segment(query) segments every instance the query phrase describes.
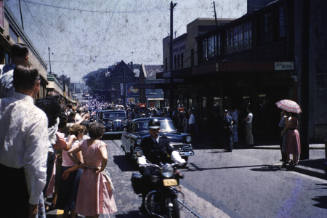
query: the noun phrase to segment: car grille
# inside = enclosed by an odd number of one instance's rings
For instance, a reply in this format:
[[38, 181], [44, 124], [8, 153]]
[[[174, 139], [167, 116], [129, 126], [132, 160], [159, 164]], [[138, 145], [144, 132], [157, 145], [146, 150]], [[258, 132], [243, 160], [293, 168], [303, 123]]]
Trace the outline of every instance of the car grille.
[[113, 130], [121, 130], [122, 128], [122, 121], [120, 120], [116, 120], [114, 121], [113, 122]]

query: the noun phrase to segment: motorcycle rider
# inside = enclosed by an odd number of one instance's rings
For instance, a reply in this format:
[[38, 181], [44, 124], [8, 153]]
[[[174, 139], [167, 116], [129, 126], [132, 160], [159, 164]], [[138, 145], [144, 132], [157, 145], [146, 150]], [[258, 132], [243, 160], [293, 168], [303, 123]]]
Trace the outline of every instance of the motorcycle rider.
[[[147, 161], [152, 162], [150, 163], [159, 165], [163, 163], [173, 162], [171, 157], [173, 153], [177, 153], [179, 152], [174, 152], [173, 147], [170, 146], [168, 138], [164, 135], [159, 135], [160, 125], [160, 121], [157, 119], [150, 119], [149, 124], [149, 131], [150, 135], [142, 139], [140, 146], [135, 148], [136, 151], [139, 152], [138, 157], [139, 170], [146, 180], [144, 181], [150, 181], [152, 173], [153, 168], [147, 166]], [[142, 193], [142, 204], [139, 210], [146, 214], [145, 209], [144, 202], [146, 193]], [[182, 160], [181, 163], [185, 163], [185, 160], [180, 158]]]
[[144, 138], [143, 139], [141, 143], [139, 148], [143, 153], [143, 154], [148, 161], [154, 164], [158, 164], [162, 163], [171, 162], [171, 153], [173, 152], [173, 148], [169, 145], [169, 141], [167, 137], [164, 135], [159, 135], [160, 125], [160, 121], [157, 119], [150, 119], [149, 124], [149, 136]]

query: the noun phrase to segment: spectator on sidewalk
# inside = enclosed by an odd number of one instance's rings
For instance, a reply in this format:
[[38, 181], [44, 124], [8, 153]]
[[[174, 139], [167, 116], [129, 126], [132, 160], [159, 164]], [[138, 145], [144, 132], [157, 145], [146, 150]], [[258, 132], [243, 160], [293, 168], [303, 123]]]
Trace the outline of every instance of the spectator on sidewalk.
[[[45, 113], [34, 105], [33, 97], [37, 95], [40, 89], [40, 78], [37, 69], [28, 69], [18, 65], [13, 72], [13, 85], [15, 89], [13, 97], [7, 97], [0, 100], [0, 174], [4, 175], [1, 179], [0, 185], [1, 193], [11, 193], [0, 199], [1, 208], [5, 208], [2, 212], [1, 217], [33, 217], [37, 215], [37, 206], [46, 182], [46, 170], [47, 156], [49, 144], [48, 133], [48, 121]], [[14, 205], [16, 210], [9, 210]]]
[[[56, 142], [56, 133], [58, 129], [59, 121], [59, 117], [60, 115], [63, 111], [59, 102], [58, 96], [48, 96], [48, 97], [41, 99], [36, 100], [35, 105], [43, 111], [44, 111], [48, 119], [48, 123], [49, 143], [47, 159], [47, 175], [45, 189], [43, 190], [46, 190], [52, 174], [53, 167], [55, 156], [53, 146]], [[38, 218], [42, 218], [47, 216], [46, 215], [45, 213], [44, 196], [42, 192], [40, 199], [38, 211]]]
[[12, 60], [12, 64], [0, 65], [0, 98], [13, 96], [15, 91], [13, 85], [13, 73], [16, 66], [20, 65], [25, 67], [29, 67], [30, 65], [28, 59], [29, 50], [28, 49], [26, 45], [22, 43], [15, 43], [11, 48]]
[[103, 213], [108, 215], [117, 211], [117, 209], [113, 193], [113, 186], [110, 177], [106, 174], [105, 170], [107, 163], [108, 156], [107, 151], [107, 146], [101, 139], [106, 128], [100, 123], [95, 122], [90, 125], [88, 130], [89, 132], [90, 139], [84, 140], [80, 143], [78, 147], [72, 149], [68, 152], [75, 154], [81, 150], [84, 162], [83, 167], [83, 172], [81, 176], [78, 191], [76, 205], [76, 212], [82, 215], [96, 217]]
[[226, 147], [226, 151], [231, 152], [232, 152], [233, 148], [233, 137], [232, 133], [233, 129], [233, 121], [232, 117], [227, 109], [225, 109], [224, 112], [223, 124], [224, 132], [224, 146]]
[[238, 145], [238, 125], [239, 113], [237, 108], [233, 108], [233, 111], [232, 109], [231, 114], [233, 122], [233, 128], [232, 132], [233, 138], [233, 145], [236, 146]]
[[282, 110], [281, 113], [280, 121], [278, 125], [281, 129], [281, 140], [280, 144], [281, 154], [281, 160], [283, 164], [283, 166], [285, 166], [287, 162], [286, 148], [285, 142], [286, 144], [286, 135], [284, 129], [286, 125], [286, 121], [287, 117], [285, 111]]
[[291, 160], [290, 159], [290, 155], [292, 155], [292, 159], [289, 163], [291, 167], [293, 167], [298, 164], [301, 151], [300, 136], [299, 137], [298, 124], [298, 115], [293, 113], [287, 113], [288, 116], [286, 120], [284, 131], [286, 135], [285, 147], [286, 149], [287, 161]]
[[193, 139], [193, 141], [195, 141], [196, 133], [196, 120], [194, 112], [194, 109], [190, 109], [189, 112], [189, 116], [188, 123], [189, 131]]
[[[56, 207], [64, 210], [64, 214], [67, 218], [70, 214], [70, 217], [75, 218], [77, 214], [76, 213], [75, 209], [77, 193], [81, 174], [82, 174], [82, 168], [75, 168], [74, 166], [79, 164], [79, 162], [82, 162], [82, 158], [74, 158], [69, 155], [68, 152], [71, 149], [75, 149], [83, 139], [83, 137], [86, 132], [86, 127], [79, 124], [75, 124], [69, 128], [69, 133], [67, 146], [62, 152], [62, 165], [61, 188], [61, 192], [59, 193], [58, 200]], [[79, 157], [81, 156], [81, 152], [79, 152]]]
[[244, 120], [245, 136], [245, 141], [246, 145], [253, 145], [254, 143], [253, 135], [252, 131], [253, 123], [253, 114], [249, 108], [247, 108], [247, 112], [246, 116]]

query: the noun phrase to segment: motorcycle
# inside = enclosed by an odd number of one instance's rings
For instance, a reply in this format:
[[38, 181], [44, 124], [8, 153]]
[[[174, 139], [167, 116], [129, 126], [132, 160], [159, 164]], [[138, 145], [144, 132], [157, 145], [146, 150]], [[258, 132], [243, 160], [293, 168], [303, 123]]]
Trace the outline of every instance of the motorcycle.
[[183, 178], [183, 175], [179, 172], [177, 168], [180, 165], [177, 163], [167, 163], [158, 165], [146, 163], [140, 166], [140, 173], [133, 173], [131, 179], [132, 185], [134, 192], [142, 197], [142, 204], [144, 209], [143, 213], [148, 216], [152, 217], [169, 218], [180, 218], [180, 211], [179, 204], [177, 200], [180, 193], [183, 197], [183, 194], [180, 189], [179, 184], [179, 180]]

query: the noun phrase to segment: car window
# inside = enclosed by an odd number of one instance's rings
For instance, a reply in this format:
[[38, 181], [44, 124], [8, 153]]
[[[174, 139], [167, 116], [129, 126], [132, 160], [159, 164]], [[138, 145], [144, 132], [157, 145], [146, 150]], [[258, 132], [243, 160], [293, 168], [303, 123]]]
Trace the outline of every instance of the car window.
[[145, 121], [139, 121], [135, 123], [135, 129], [133, 130], [138, 131], [148, 130], [148, 122], [147, 120]]
[[117, 119], [125, 119], [126, 117], [125, 113], [123, 112], [104, 112], [103, 115], [103, 119], [112, 119], [110, 120]]
[[166, 119], [162, 119], [164, 120], [160, 120], [160, 131], [163, 132], [173, 132], [177, 131], [172, 121], [173, 120]]

